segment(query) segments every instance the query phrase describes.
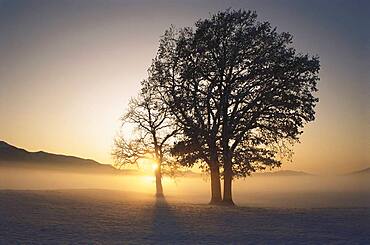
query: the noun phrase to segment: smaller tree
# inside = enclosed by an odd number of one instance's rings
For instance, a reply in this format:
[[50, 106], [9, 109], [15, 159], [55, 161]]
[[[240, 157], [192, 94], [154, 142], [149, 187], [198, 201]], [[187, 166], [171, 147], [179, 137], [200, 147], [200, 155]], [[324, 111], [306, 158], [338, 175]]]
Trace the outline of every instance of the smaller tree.
[[130, 138], [122, 134], [115, 138], [112, 154], [115, 160], [115, 166], [121, 168], [129, 164], [138, 164], [140, 160], [146, 159], [150, 159], [155, 162], [154, 168], [156, 183], [156, 197], [163, 197], [162, 174], [173, 176], [178, 168], [170, 153], [172, 139], [177, 134], [178, 129], [173, 126], [168, 110], [153, 90], [149, 88], [148, 83], [145, 79], [141, 84], [142, 88], [138, 97], [130, 100], [127, 112], [122, 117], [123, 126], [128, 124], [134, 126], [133, 132]]

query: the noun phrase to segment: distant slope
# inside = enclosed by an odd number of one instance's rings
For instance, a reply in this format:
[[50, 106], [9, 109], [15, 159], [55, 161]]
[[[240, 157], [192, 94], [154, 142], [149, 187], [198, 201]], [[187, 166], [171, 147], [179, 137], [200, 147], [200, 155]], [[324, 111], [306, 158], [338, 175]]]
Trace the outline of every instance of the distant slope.
[[357, 175], [355, 176], [362, 175], [370, 175], [370, 167], [360, 170], [352, 172], [351, 172], [345, 175]]
[[264, 177], [265, 176], [300, 176], [313, 176], [312, 174], [301, 171], [285, 170], [278, 170], [280, 171], [270, 172], [260, 172], [252, 174], [252, 176]]
[[85, 159], [73, 156], [62, 155], [58, 154], [49, 153], [41, 151], [35, 152], [30, 152], [26, 150], [13, 146], [3, 141], [0, 141], [0, 166], [7, 167], [37, 168], [52, 170], [57, 170], [79, 172], [90, 173], [113, 174], [120, 174], [129, 172], [131, 171], [122, 171], [117, 169], [110, 165], [102, 164], [90, 159]]

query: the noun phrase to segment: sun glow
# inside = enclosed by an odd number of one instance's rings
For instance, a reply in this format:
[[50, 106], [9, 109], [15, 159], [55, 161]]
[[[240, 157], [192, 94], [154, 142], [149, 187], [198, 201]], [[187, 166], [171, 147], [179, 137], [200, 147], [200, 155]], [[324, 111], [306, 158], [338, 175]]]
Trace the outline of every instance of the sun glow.
[[148, 184], [154, 184], [155, 182], [155, 177], [153, 176], [142, 176], [143, 183], [144, 182]]
[[158, 166], [158, 161], [154, 158], [149, 156], [145, 158], [140, 160], [138, 164], [139, 169], [140, 169], [147, 173], [152, 173], [158, 169], [159, 165]]
[[[147, 176], [142, 176], [140, 177], [142, 184], [146, 185], [144, 186], [150, 185], [155, 186], [156, 178], [154, 175], [148, 176], [150, 175], [145, 175]], [[163, 176], [165, 177], [162, 177], [162, 184], [166, 185], [166, 187], [172, 186], [172, 187], [177, 185], [177, 183], [174, 179], [167, 176]]]
[[155, 171], [158, 169], [158, 164], [155, 162], [153, 162], [152, 165], [152, 170]]

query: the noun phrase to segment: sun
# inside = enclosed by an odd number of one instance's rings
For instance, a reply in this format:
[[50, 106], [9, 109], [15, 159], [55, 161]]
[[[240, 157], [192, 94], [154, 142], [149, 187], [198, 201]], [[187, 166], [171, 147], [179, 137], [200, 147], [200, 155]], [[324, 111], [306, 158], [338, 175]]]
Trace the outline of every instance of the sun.
[[151, 164], [152, 170], [155, 171], [158, 169], [158, 163], [157, 163], [153, 161]]
[[148, 173], [152, 173], [153, 171], [157, 171], [159, 167], [158, 162], [156, 159], [148, 154], [148, 156], [146, 158], [140, 159], [139, 164], [139, 168], [145, 172]]
[[153, 157], [147, 158], [147, 162], [146, 160], [147, 165], [149, 165], [150, 166], [152, 171], [156, 171], [157, 170], [159, 166], [158, 164], [159, 164], [157, 159]]

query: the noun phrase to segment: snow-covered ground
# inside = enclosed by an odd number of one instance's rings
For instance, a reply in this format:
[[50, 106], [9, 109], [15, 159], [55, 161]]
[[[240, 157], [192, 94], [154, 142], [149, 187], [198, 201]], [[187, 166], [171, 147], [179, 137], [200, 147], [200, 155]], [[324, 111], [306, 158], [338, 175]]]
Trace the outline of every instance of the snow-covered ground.
[[252, 244], [256, 243], [263, 244], [370, 244], [370, 207], [366, 206], [354, 208], [349, 207], [333, 208], [267, 208], [252, 206], [241, 206], [233, 208], [217, 207], [190, 201], [186, 203], [170, 196], [165, 201], [157, 200], [150, 194], [139, 194], [110, 190], [79, 190], [36, 190], [28, 191], [0, 190], [0, 244]]

